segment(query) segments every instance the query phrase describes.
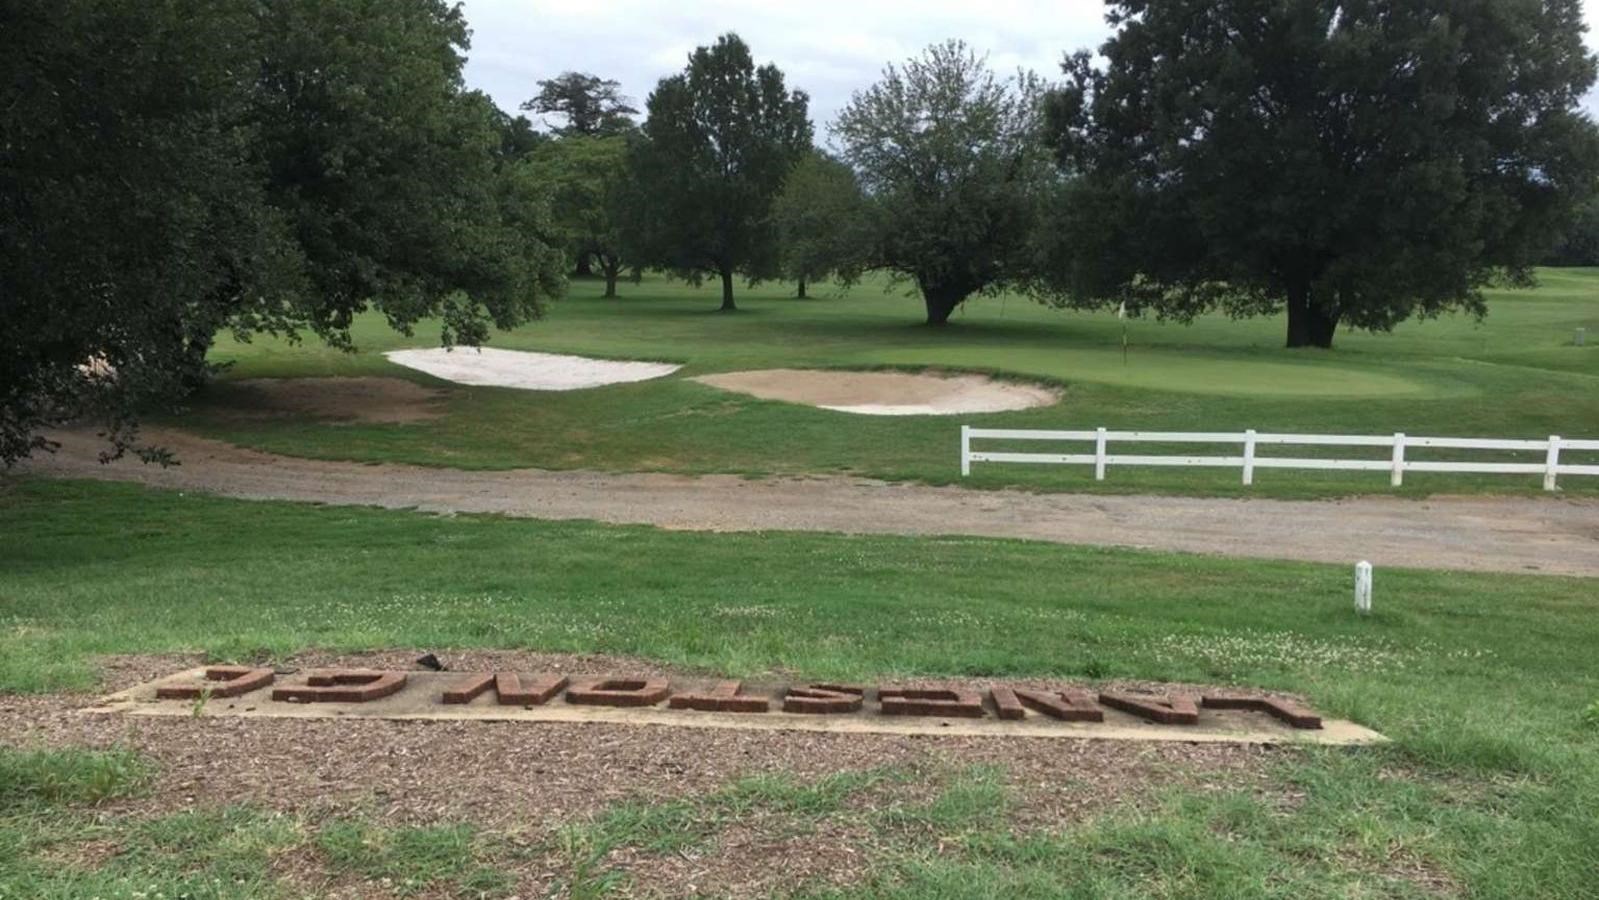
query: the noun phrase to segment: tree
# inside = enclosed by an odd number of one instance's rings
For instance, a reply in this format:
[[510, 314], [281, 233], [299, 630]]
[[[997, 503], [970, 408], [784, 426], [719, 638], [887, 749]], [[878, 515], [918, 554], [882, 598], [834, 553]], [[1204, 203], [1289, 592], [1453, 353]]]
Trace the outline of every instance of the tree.
[[573, 256], [587, 256], [597, 260], [606, 282], [605, 297], [615, 298], [617, 281], [625, 265], [622, 232], [629, 205], [635, 202], [628, 163], [628, 139], [621, 136], [601, 137], [568, 137], [545, 143], [530, 160], [529, 178], [549, 193], [553, 228]]
[[620, 92], [620, 82], [585, 73], [568, 71], [552, 79], [538, 81], [539, 93], [521, 105], [522, 110], [543, 114], [554, 114], [563, 117], [566, 125], [552, 129], [560, 137], [576, 136], [593, 137], [627, 133], [635, 127], [631, 117], [638, 112]]
[[889, 65], [878, 83], [854, 96], [833, 127], [845, 160], [854, 167], [876, 208], [877, 232], [873, 265], [914, 281], [924, 297], [928, 325], [944, 325], [955, 308], [973, 294], [990, 293], [1029, 282], [1028, 239], [1038, 215], [1040, 195], [1049, 181], [1048, 160], [1037, 143], [1042, 87], [1034, 75], [1022, 73], [1011, 79], [998, 79], [982, 59], [957, 40], [933, 46], [900, 67]]
[[776, 234], [770, 216], [772, 204], [790, 168], [810, 149], [812, 135], [805, 92], [786, 89], [782, 72], [771, 64], [755, 67], [748, 46], [734, 33], [694, 51], [684, 72], [661, 80], [647, 100], [647, 117], [633, 161], [645, 201], [638, 229], [646, 263], [666, 267], [695, 283], [709, 273], [722, 280], [722, 310], [734, 310], [733, 276], [740, 272], [752, 281], [774, 276], [778, 271]]
[[1103, 70], [1082, 52], [1067, 61], [1068, 85], [1050, 99], [1048, 118], [1061, 165], [1074, 179], [1049, 252], [1053, 281], [1067, 303], [1082, 306], [1117, 305], [1185, 320], [1214, 307], [1242, 316], [1287, 310], [1287, 346], [1330, 347], [1339, 324], [1382, 331], [1411, 316], [1458, 310], [1484, 314], [1480, 287], [1493, 276], [1530, 281], [1530, 266], [1547, 250], [1573, 203], [1589, 193], [1596, 158], [1594, 127], [1575, 107], [1596, 76], [1577, 0], [1175, 0], [1162, 2], [1112, 2], [1117, 33], [1102, 46]]
[[527, 116], [512, 116], [495, 106], [492, 112], [501, 140], [500, 152], [502, 156], [512, 160], [525, 158], [540, 146], [549, 140], [549, 136], [535, 130]]
[[559, 252], [545, 244], [542, 199], [510, 176], [488, 98], [460, 86], [466, 30], [459, 11], [441, 2], [330, 4], [310, 0], [27, 0], [0, 6], [0, 356], [0, 463], [49, 447], [41, 432], [53, 423], [91, 413], [108, 425], [112, 456], [132, 448], [153, 459], [160, 451], [136, 445], [133, 424], [142, 405], [178, 398], [210, 373], [205, 358], [217, 331], [294, 335], [307, 328], [337, 346], [349, 347], [350, 320], [363, 309], [378, 308], [399, 329], [431, 315], [444, 317], [446, 341], [480, 342], [491, 324], [506, 328], [538, 314], [541, 300], [560, 288]]
[[806, 298], [807, 284], [836, 274], [848, 278], [863, 265], [868, 215], [866, 201], [853, 172], [847, 165], [819, 150], [806, 155], [790, 172], [774, 204], [773, 217], [778, 232], [780, 263], [783, 275], [797, 282], [797, 297]]
[[1577, 208], [1555, 247], [1542, 261], [1543, 265], [1558, 266], [1599, 266], [1599, 197], [1592, 197]]

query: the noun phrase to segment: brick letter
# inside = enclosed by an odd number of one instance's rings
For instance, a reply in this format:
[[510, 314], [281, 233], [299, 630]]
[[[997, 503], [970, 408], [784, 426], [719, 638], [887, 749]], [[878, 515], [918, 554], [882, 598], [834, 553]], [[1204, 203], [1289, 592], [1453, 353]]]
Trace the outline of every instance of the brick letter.
[[551, 673], [537, 675], [525, 686], [517, 673], [501, 673], [473, 675], [443, 692], [442, 702], [448, 704], [467, 704], [492, 687], [496, 694], [498, 705], [523, 706], [543, 705], [568, 685], [567, 677]]
[[994, 687], [991, 692], [1002, 719], [1020, 719], [1024, 717], [1024, 706], [1054, 718], [1066, 721], [1103, 722], [1103, 712], [1094, 702], [1092, 695], [1083, 691], [1048, 692], [1004, 687]]
[[678, 694], [671, 697], [668, 704], [669, 708], [742, 713], [764, 713], [770, 710], [770, 701], [764, 697], [738, 695], [742, 683], [733, 679], [717, 682], [708, 693], [698, 694], [694, 693]]
[[783, 712], [813, 714], [838, 714], [855, 712], [861, 710], [865, 691], [865, 687], [831, 684], [812, 684], [807, 686], [789, 688], [783, 699]]
[[335, 702], [364, 703], [394, 694], [403, 688], [407, 681], [406, 673], [362, 670], [331, 670], [310, 673], [305, 686], [281, 687], [273, 690], [271, 697], [273, 701], [306, 702]]
[[587, 679], [571, 687], [566, 694], [566, 700], [572, 704], [624, 707], [639, 707], [652, 706], [667, 698], [669, 691], [667, 678], [624, 678], [607, 676]]
[[981, 695], [976, 691], [959, 689], [901, 688], [891, 687], [878, 691], [883, 715], [901, 715], [947, 717], [980, 718], [984, 716]]
[[1254, 710], [1267, 713], [1297, 729], [1319, 729], [1323, 727], [1320, 716], [1292, 701], [1278, 698], [1205, 695], [1201, 703], [1205, 708]]
[[272, 669], [235, 666], [217, 666], [206, 669], [202, 676], [207, 683], [163, 686], [157, 689], [157, 699], [171, 699], [194, 700], [207, 696], [214, 698], [230, 698], [262, 688], [272, 683], [275, 677]]
[[1100, 693], [1099, 698], [1100, 703], [1159, 724], [1174, 725], [1197, 725], [1198, 714], [1194, 698], [1182, 695], [1170, 696], [1138, 695], [1115, 693]]

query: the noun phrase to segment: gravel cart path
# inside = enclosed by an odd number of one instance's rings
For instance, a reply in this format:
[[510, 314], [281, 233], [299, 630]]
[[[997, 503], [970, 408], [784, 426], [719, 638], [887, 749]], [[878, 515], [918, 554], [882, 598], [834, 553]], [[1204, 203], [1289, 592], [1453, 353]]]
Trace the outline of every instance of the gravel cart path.
[[1426, 500], [1368, 497], [1330, 501], [1040, 494], [889, 483], [849, 477], [766, 478], [541, 470], [477, 471], [303, 459], [263, 453], [175, 431], [148, 431], [149, 440], [175, 450], [183, 464], [165, 469], [131, 460], [102, 465], [97, 458], [100, 444], [91, 432], [60, 433], [61, 450], [24, 464], [19, 471], [52, 476], [115, 480], [250, 499], [275, 499], [552, 519], [580, 519], [706, 531], [796, 530], [888, 534], [959, 534], [1264, 558], [1346, 563], [1365, 558], [1380, 566], [1599, 576], [1599, 501], [1509, 497], [1439, 497]]

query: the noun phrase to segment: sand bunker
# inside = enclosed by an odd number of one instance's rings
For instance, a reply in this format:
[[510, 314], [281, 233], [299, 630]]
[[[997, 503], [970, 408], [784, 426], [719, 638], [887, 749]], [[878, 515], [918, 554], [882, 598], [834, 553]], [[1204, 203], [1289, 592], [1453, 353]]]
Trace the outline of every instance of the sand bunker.
[[1017, 410], [1053, 404], [1060, 398], [1058, 392], [1045, 386], [999, 381], [978, 375], [940, 375], [920, 373], [772, 369], [708, 375], [693, 379], [704, 384], [765, 399], [800, 403], [837, 411], [870, 415], [945, 415]]
[[568, 355], [486, 348], [456, 347], [391, 351], [384, 354], [392, 362], [454, 382], [477, 386], [494, 386], [543, 391], [563, 391], [648, 380], [671, 374], [681, 367], [674, 364], [604, 360]]
[[425, 387], [403, 379], [380, 377], [322, 377], [318, 378], [260, 378], [227, 382], [220, 386], [219, 401], [225, 400], [227, 415], [241, 418], [274, 417], [308, 417], [372, 423], [405, 423], [437, 418], [443, 414], [441, 401], [446, 392]]

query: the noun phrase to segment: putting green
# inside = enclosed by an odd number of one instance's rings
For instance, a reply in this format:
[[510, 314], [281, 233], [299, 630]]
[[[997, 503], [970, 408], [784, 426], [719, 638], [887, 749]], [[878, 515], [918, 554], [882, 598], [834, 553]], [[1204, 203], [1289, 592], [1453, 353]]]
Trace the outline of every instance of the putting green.
[[1023, 375], [1044, 376], [1070, 382], [1086, 382], [1187, 393], [1292, 397], [1395, 397], [1422, 396], [1438, 393], [1435, 388], [1397, 375], [1332, 364], [1252, 360], [1234, 355], [1224, 357], [1151, 348], [1134, 348], [1124, 360], [1119, 350], [1062, 347], [1058, 349], [1008, 347], [1001, 350], [943, 346], [937, 347], [887, 349], [871, 353], [870, 361], [882, 364], [943, 366], [992, 370]]

